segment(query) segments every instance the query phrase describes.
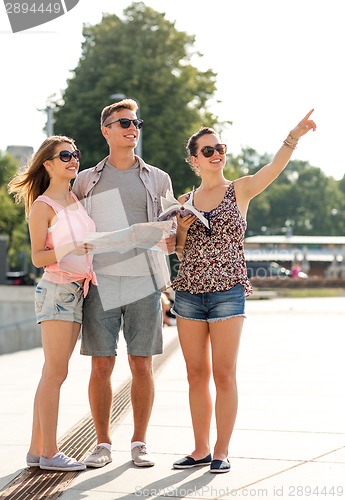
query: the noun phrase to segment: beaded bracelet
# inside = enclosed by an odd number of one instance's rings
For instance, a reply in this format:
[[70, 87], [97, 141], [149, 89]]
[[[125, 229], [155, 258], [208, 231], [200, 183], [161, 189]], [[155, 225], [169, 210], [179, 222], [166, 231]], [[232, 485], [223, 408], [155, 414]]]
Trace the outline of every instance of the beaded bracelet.
[[297, 137], [297, 139], [292, 136], [290, 132], [288, 136], [283, 143], [286, 147], [288, 147], [293, 150], [296, 149], [297, 145], [299, 139]]
[[292, 142], [296, 143], [296, 145], [299, 139], [298, 137], [297, 139], [292, 136], [291, 133], [289, 133], [288, 138], [291, 138]]
[[287, 147], [293, 150], [296, 149], [297, 145], [298, 144], [294, 144], [290, 143], [286, 140], [284, 140], [283, 144]]

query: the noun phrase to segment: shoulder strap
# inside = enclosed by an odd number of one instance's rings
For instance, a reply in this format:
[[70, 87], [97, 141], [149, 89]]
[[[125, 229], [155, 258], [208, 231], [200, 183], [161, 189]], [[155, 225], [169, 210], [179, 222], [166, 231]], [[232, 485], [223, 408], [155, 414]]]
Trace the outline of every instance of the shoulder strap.
[[234, 181], [230, 181], [229, 184], [228, 188], [227, 189], [227, 193], [228, 191], [229, 195], [233, 195], [235, 191], [234, 190]]
[[194, 193], [195, 190], [193, 188], [193, 191], [191, 191], [185, 194], [185, 202], [189, 200], [191, 197], [191, 203], [193, 203]]
[[80, 203], [78, 198], [72, 190], [71, 189], [70, 193], [72, 197], [76, 202], [78, 204]]
[[55, 201], [49, 197], [45, 195], [39, 195], [34, 202], [35, 203], [38, 201], [44, 202], [45, 203], [51, 207], [57, 213], [62, 210], [64, 208]]

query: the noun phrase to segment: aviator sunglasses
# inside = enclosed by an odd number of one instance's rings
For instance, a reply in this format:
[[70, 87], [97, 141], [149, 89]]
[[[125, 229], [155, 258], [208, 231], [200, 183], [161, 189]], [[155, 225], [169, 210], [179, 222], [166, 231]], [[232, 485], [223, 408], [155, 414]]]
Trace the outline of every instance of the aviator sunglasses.
[[67, 163], [67, 162], [71, 161], [72, 157], [73, 157], [78, 161], [79, 161], [81, 156], [81, 152], [77, 149], [72, 152], [65, 150], [62, 151], [57, 155], [50, 158], [48, 159], [51, 160], [57, 158], [58, 158], [63, 162]]
[[107, 127], [114, 123], [115, 123], [119, 122], [121, 127], [125, 129], [129, 128], [129, 127], [132, 121], [136, 129], [141, 129], [143, 124], [143, 120], [141, 119], [133, 119], [133, 120], [126, 118], [120, 118], [105, 125], [103, 126]]
[[[213, 156], [214, 152], [217, 151], [218, 153], [223, 155], [226, 154], [227, 150], [227, 148], [226, 144], [217, 144], [213, 147], [214, 146], [207, 146], [203, 147], [200, 151], [203, 155], [205, 158], [209, 158]], [[198, 156], [199, 152], [197, 155], [194, 156]]]

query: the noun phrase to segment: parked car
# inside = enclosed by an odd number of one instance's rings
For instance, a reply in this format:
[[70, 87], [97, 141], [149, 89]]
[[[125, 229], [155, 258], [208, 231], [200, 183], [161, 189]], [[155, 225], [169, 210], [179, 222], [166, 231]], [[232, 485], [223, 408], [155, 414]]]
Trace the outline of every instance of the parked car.
[[6, 275], [6, 284], [9, 285], [35, 285], [35, 280], [30, 274], [20, 271], [13, 271], [11, 272], [7, 272]]
[[[248, 277], [250, 278], [254, 277], [267, 278], [274, 278], [272, 277], [284, 278], [288, 277], [291, 278], [292, 276], [291, 270], [284, 267], [275, 262], [261, 262], [247, 261], [247, 267]], [[301, 271], [299, 271], [297, 275], [293, 276], [296, 277], [305, 279], [309, 278], [307, 274]]]
[[247, 262], [247, 270], [249, 278], [256, 277], [265, 278], [269, 278], [276, 277], [285, 278], [290, 276], [290, 271], [286, 268], [281, 266], [275, 262]]

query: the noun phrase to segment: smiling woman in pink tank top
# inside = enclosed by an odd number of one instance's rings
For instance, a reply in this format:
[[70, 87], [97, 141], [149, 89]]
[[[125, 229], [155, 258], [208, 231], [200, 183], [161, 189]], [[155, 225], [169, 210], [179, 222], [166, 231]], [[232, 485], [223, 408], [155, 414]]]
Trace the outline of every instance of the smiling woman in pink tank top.
[[61, 386], [67, 376], [69, 361], [77, 341], [82, 320], [82, 306], [91, 280], [96, 285], [95, 276], [92, 267], [91, 246], [83, 243], [86, 233], [95, 230], [94, 224], [70, 188], [70, 181], [76, 178], [79, 167], [80, 152], [71, 138], [64, 136], [51, 136], [44, 141], [28, 164], [24, 173], [20, 173], [9, 183], [9, 192], [14, 193], [17, 202], [24, 201], [30, 229], [32, 262], [38, 268], [44, 268], [44, 273], [35, 290], [35, 306], [37, 321], [41, 326], [42, 343], [44, 354], [44, 363], [41, 378], [35, 395], [31, 443], [26, 459], [28, 466], [57, 471], [73, 471], [86, 469], [84, 464], [59, 451], [57, 444], [57, 430], [58, 412]]

